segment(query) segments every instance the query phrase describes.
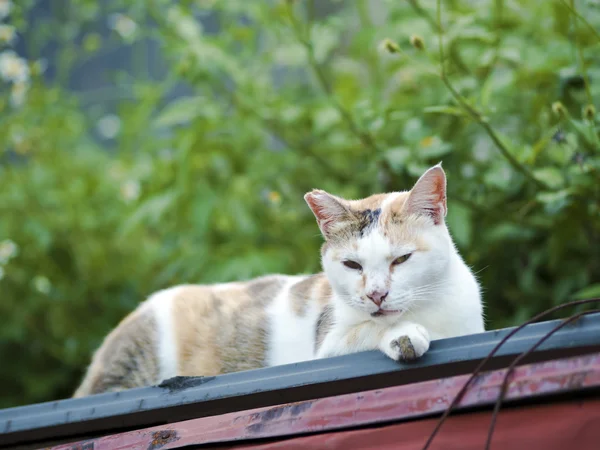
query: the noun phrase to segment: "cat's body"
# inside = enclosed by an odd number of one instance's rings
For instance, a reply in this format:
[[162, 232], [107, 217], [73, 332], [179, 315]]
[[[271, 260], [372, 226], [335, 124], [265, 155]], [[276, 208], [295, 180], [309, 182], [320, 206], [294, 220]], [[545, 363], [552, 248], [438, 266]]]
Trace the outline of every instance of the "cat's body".
[[317, 190], [307, 194], [306, 199], [326, 240], [321, 253], [324, 273], [304, 276], [271, 275], [249, 281], [212, 285], [183, 285], [157, 292], [121, 322], [103, 342], [75, 396], [79, 396], [155, 384], [174, 376], [206, 376], [295, 362], [377, 348], [395, 360], [419, 358], [428, 348], [430, 340], [485, 331], [478, 283], [455, 249], [443, 219], [446, 212], [445, 176], [440, 166], [436, 166], [423, 175], [411, 191], [376, 195], [357, 201], [347, 201]]

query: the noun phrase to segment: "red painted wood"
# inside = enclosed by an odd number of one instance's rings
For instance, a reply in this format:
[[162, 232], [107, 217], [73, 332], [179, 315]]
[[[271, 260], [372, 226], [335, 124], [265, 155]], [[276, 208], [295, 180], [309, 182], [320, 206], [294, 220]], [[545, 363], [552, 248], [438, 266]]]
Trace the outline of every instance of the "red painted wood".
[[[168, 425], [112, 435], [78, 443], [56, 446], [55, 450], [73, 449], [75, 445], [93, 444], [93, 450], [152, 448], [171, 449], [196, 444], [204, 444], [312, 433], [420, 417], [443, 411], [449, 404], [467, 380], [468, 375], [454, 377], [314, 400], [238, 412], [180, 422]], [[557, 392], [578, 390], [585, 387], [600, 386], [600, 353], [521, 366], [514, 372], [507, 398], [520, 399]], [[495, 402], [506, 370], [486, 372], [479, 377], [460, 403], [462, 407], [488, 404]]]
[[[492, 449], [499, 450], [507, 449], [514, 450], [598, 450], [600, 446], [600, 400], [592, 399], [583, 402], [555, 403], [517, 408], [511, 408], [501, 411], [492, 440]], [[341, 431], [281, 440], [276, 442], [256, 444], [240, 444], [233, 446], [220, 446], [219, 449], [260, 450], [298, 450], [313, 449], [342, 450], [365, 449], [392, 450], [421, 450], [423, 446], [437, 422], [436, 418], [366, 429]], [[480, 450], [484, 448], [491, 416], [490, 411], [453, 416], [450, 417], [432, 443], [429, 450]]]

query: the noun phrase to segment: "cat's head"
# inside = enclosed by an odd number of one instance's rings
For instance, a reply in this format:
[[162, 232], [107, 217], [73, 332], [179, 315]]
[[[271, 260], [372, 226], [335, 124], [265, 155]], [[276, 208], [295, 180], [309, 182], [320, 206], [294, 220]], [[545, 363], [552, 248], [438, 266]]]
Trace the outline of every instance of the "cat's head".
[[396, 317], [417, 307], [419, 303], [428, 300], [448, 269], [453, 245], [444, 221], [447, 210], [446, 203], [446, 176], [440, 164], [425, 172], [410, 191], [374, 195], [361, 200], [346, 200], [317, 189], [305, 195], [305, 199], [316, 217], [320, 229], [326, 241], [322, 250], [322, 260], [323, 268], [336, 294], [348, 305], [374, 317]]

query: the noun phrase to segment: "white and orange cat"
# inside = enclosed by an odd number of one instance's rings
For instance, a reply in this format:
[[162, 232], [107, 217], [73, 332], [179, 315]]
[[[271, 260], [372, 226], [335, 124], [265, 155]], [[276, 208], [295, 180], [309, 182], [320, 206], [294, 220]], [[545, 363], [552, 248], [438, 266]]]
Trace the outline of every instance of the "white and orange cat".
[[210, 285], [181, 285], [154, 293], [111, 332], [95, 354], [85, 377], [75, 397], [154, 384], [175, 376], [207, 376], [376, 349], [396, 360], [417, 359], [428, 350], [431, 340], [484, 331], [483, 309], [477, 281], [456, 250], [444, 220], [446, 213], [446, 177], [441, 165], [428, 169], [410, 191], [375, 195], [361, 200], [349, 201], [316, 189], [304, 197], [315, 215], [325, 241], [321, 251], [323, 273], [304, 276], [269, 275], [249, 281]]

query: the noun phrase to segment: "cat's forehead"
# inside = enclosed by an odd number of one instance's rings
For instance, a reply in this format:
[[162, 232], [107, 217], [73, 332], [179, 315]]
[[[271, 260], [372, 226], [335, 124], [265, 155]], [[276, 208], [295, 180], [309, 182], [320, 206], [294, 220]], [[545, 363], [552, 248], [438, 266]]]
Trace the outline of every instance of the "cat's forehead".
[[358, 219], [361, 235], [367, 234], [364, 232], [377, 228], [386, 235], [391, 226], [398, 225], [403, 222], [403, 215], [404, 206], [409, 194], [408, 192], [392, 192], [394, 193], [379, 194], [373, 195], [364, 199], [350, 201], [349, 205], [354, 214]]
[[412, 217], [407, 214], [404, 208], [409, 192], [392, 192], [394, 193], [378, 194], [359, 200], [348, 201], [348, 205], [354, 218], [340, 233], [334, 241], [338, 246], [356, 251], [360, 249], [371, 248], [381, 250], [390, 246], [407, 246], [419, 248], [423, 246], [420, 238], [418, 218]]
[[389, 200], [397, 196], [399, 193], [382, 193], [370, 196], [363, 199], [355, 200], [350, 200], [349, 204], [352, 210], [359, 212], [360, 211], [373, 210], [382, 209], [385, 203], [389, 203]]

